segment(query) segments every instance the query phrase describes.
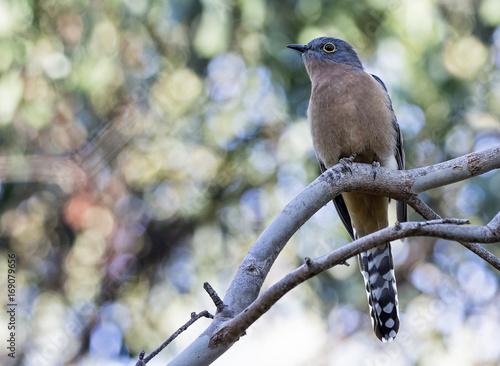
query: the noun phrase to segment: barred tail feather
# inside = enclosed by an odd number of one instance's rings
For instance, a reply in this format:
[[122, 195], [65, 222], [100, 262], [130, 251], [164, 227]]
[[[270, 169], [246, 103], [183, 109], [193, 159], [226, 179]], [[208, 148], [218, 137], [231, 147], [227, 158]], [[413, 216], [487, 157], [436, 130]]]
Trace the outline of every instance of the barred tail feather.
[[382, 342], [392, 341], [395, 337], [399, 328], [399, 319], [398, 300], [393, 261], [390, 244], [383, 245], [362, 253], [359, 256], [360, 269], [363, 275], [365, 282], [373, 328], [376, 335]]

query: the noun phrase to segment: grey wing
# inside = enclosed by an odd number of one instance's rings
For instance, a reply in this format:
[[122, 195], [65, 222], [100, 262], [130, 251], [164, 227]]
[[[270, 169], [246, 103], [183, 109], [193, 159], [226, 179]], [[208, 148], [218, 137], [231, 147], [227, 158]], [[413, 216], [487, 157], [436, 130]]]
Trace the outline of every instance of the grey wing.
[[[395, 114], [392, 106], [392, 102], [387, 89], [385, 85], [382, 80], [375, 75], [372, 74], [372, 76], [382, 87], [386, 93], [388, 98], [388, 106], [392, 113], [393, 118], [392, 123], [396, 139], [396, 145], [394, 153], [398, 166], [399, 170], [405, 170], [405, 155], [403, 147], [403, 140], [399, 125]], [[397, 201], [396, 204], [396, 208], [397, 220], [400, 222], [407, 222], [407, 204]]]
[[[340, 194], [333, 199], [334, 205], [341, 220], [344, 226], [348, 232], [352, 240], [354, 240], [354, 232], [353, 227], [347, 207], [341, 194]], [[317, 157], [320, 168], [322, 173], [327, 170], [323, 162]]]
[[[398, 165], [398, 170], [405, 170], [405, 155], [403, 147], [402, 133], [401, 132], [395, 116], [394, 114], [393, 125], [396, 135], [396, 144], [395, 155]], [[397, 201], [396, 204], [396, 208], [397, 220], [400, 222], [406, 222], [408, 218], [407, 209], [407, 204]]]

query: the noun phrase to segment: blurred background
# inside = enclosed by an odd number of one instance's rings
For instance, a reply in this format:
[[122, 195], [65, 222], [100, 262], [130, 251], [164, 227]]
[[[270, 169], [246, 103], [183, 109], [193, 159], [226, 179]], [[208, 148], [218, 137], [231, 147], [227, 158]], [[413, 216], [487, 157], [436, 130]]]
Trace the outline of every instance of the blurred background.
[[[141, 348], [149, 353], [189, 319], [191, 311], [216, 310], [201, 286], [207, 280], [223, 296], [245, 253], [270, 221], [297, 194], [319, 175], [305, 116], [310, 90], [309, 80], [298, 53], [286, 48], [288, 43], [306, 43], [318, 36], [334, 36], [352, 43], [368, 71], [381, 77], [388, 86], [404, 137], [407, 169], [429, 165], [500, 143], [500, 3], [496, 0], [383, 1], [261, 0], [1, 0], [0, 11], [0, 293], [7, 294], [7, 255], [16, 255], [16, 360], [6, 356], [6, 341], [0, 348], [0, 363], [7, 365], [134, 365]], [[372, 332], [362, 277], [353, 258], [350, 266], [333, 269], [292, 291], [254, 325], [215, 365], [497, 365], [500, 358], [499, 273], [456, 243], [426, 238], [414, 238], [394, 245], [402, 323], [397, 339], [389, 345], [380, 343]], [[487, 223], [500, 209], [500, 174], [494, 172], [421, 195], [441, 216], [466, 218], [479, 225]], [[318, 212], [290, 241], [267, 279], [265, 288], [301, 264], [304, 257], [319, 257], [350, 241], [331, 203]], [[210, 322], [202, 318], [148, 365], [163, 365], [191, 342]], [[0, 312], [0, 340], [8, 339], [8, 313]], [[487, 247], [499, 256], [500, 249], [492, 245]], [[411, 211], [410, 220], [422, 220]]]

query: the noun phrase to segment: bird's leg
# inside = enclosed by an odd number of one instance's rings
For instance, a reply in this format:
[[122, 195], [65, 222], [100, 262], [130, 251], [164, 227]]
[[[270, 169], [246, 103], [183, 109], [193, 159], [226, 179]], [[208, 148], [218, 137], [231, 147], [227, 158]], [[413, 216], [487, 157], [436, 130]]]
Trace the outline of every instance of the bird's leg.
[[373, 179], [374, 181], [376, 178], [377, 170], [380, 166], [380, 163], [377, 161], [373, 161], [372, 163]]
[[346, 169], [348, 171], [352, 174], [352, 170], [351, 167], [350, 167], [356, 157], [356, 155], [358, 154], [354, 153], [348, 158], [344, 157], [339, 159], [339, 163], [343, 165]]

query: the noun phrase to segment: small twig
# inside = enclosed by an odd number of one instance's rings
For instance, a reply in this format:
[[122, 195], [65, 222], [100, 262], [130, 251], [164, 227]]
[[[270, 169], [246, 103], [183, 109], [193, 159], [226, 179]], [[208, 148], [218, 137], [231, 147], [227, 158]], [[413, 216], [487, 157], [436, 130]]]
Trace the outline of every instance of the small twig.
[[143, 366], [147, 363], [166, 347], [170, 343], [179, 335], [183, 332], [196, 321], [200, 318], [203, 317], [214, 319], [213, 315], [206, 310], [196, 314], [195, 312], [191, 313], [191, 319], [182, 326], [175, 332], [164, 342], [156, 349], [150, 354], [144, 358], [144, 351], [143, 349], [139, 355], [139, 359], [135, 366]]
[[[474, 253], [498, 270], [500, 270], [500, 259], [477, 243], [471, 243], [463, 241], [459, 241], [457, 242]], [[435, 211], [422, 201], [419, 197], [415, 195], [409, 203], [413, 208], [427, 220], [427, 223], [431, 223], [436, 220], [443, 220]], [[441, 221], [444, 223], [458, 223], [456, 222], [447, 222]], [[466, 224], [471, 223], [467, 221], [469, 220], [464, 220]], [[497, 216], [491, 222], [494, 223]], [[455, 219], [443, 219], [446, 220], [457, 220]]]
[[214, 303], [217, 309], [217, 312], [221, 312], [223, 311], [225, 306], [222, 299], [221, 299], [217, 293], [211, 286], [208, 282], [206, 282], [202, 285]]
[[500, 271], [500, 259], [479, 244], [477, 243], [471, 243], [458, 241], [460, 244], [474, 253], [484, 260], [496, 269]]
[[408, 202], [408, 203], [415, 211], [423, 217], [428, 220], [436, 219], [440, 219], [440, 216], [438, 214], [416, 195], [413, 195]]
[[447, 218], [441, 219], [443, 218], [438, 218], [436, 219], [419, 222], [414, 223], [420, 227], [434, 225], [448, 224], [459, 225], [464, 225], [471, 224], [470, 220], [464, 219], [451, 218]]
[[146, 363], [143, 358], [144, 358], [145, 352], [146, 351], [142, 350], [141, 351], [139, 355], [139, 359], [137, 363], [136, 362], [136, 366], [145, 366], [146, 364]]

